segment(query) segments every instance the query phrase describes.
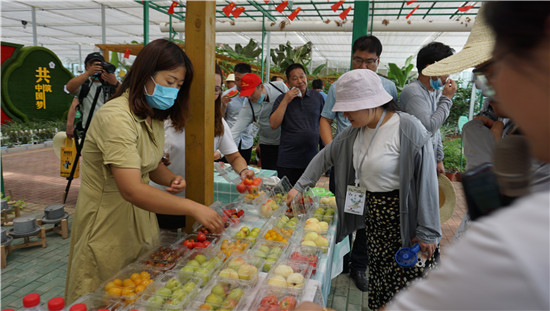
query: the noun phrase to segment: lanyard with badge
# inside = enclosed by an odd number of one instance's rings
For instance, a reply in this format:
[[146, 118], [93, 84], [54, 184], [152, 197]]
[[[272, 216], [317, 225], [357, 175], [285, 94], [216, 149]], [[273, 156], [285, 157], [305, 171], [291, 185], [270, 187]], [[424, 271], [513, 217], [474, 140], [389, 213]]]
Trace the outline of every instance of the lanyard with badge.
[[[364, 210], [366, 197], [366, 193], [367, 189], [364, 187], [360, 187], [360, 182], [358, 172], [360, 172], [365, 159], [366, 159], [369, 150], [380, 126], [383, 121], [386, 114], [386, 110], [384, 110], [377, 124], [370, 141], [368, 145], [365, 153], [361, 160], [360, 159], [359, 165], [355, 171], [355, 186], [349, 185], [348, 184], [347, 188], [344, 212], [357, 215], [364, 215]], [[362, 131], [360, 133], [362, 136]]]
[[253, 120], [253, 121], [250, 127], [249, 128], [249, 135], [253, 136], [251, 137], [256, 137], [257, 133], [258, 134], [260, 127], [259, 123], [256, 120], [254, 109], [250, 100], [247, 100], [250, 106], [252, 112]]

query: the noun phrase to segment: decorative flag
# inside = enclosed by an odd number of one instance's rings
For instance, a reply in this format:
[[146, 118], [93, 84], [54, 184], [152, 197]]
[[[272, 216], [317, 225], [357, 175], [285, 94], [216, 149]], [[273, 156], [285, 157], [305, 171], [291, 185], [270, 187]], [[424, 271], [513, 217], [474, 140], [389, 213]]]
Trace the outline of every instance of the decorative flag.
[[339, 14], [339, 17], [343, 20], [345, 20], [347, 16], [351, 9], [351, 6], [349, 7]]
[[337, 11], [340, 6], [342, 6], [345, 1], [343, 0], [341, 0], [331, 6], [331, 9], [335, 12]]
[[244, 7], [241, 7], [237, 8], [230, 13], [236, 18], [238, 18], [241, 13], [245, 11], [245, 8]]
[[276, 10], [280, 13], [282, 13], [287, 6], [288, 5], [288, 1], [284, 1], [276, 7]]
[[264, 1], [266, 4], [269, 3], [270, 0], [264, 0]]
[[233, 2], [230, 3], [222, 9], [222, 10], [226, 16], [226, 17], [230, 17], [229, 16], [235, 7], [237, 5]]
[[288, 17], [292, 22], [301, 10], [301, 8], [299, 7], [295, 9]]
[[417, 1], [418, 0], [410, 0], [405, 3], [408, 5], [409, 5]]
[[476, 3], [477, 5], [477, 2], [472, 5], [460, 7], [459, 6], [458, 11], [463, 12], [465, 12], [469, 10], [475, 6]]
[[406, 16], [406, 20], [407, 19], [417, 10], [420, 5], [418, 5]]
[[174, 12], [175, 7], [179, 4], [177, 3], [179, 2], [173, 1], [167, 12], [169, 13], [167, 14], [173, 14]]
[[130, 55], [131, 51], [129, 49], [125, 49], [124, 56], [124, 58], [128, 59]]

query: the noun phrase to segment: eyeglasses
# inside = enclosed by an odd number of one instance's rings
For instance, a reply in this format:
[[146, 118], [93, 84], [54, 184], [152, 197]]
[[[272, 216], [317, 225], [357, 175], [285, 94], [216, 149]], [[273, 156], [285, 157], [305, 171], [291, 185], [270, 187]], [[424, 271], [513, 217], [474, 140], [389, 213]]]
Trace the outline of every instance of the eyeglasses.
[[486, 71], [490, 68], [490, 66], [494, 64], [493, 60], [482, 67], [477, 69], [473, 70], [474, 77], [473, 78], [476, 88], [482, 91], [482, 94], [487, 97], [492, 98], [496, 95], [496, 93], [493, 88], [489, 83], [489, 79], [493, 74]]
[[371, 65], [377, 62], [378, 60], [378, 58], [373, 58], [363, 59], [359, 57], [353, 57], [352, 59], [352, 63], [355, 67], [359, 67], [360, 66], [364, 63], [368, 64], [366, 65]]

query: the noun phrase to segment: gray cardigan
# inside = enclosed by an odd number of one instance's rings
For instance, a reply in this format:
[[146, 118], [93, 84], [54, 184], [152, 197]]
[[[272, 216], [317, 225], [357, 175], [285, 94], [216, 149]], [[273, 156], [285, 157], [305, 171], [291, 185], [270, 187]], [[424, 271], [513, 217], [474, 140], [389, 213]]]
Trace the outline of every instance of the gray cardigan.
[[[403, 246], [411, 246], [411, 239], [415, 237], [426, 243], [437, 243], [441, 237], [441, 232], [439, 211], [438, 186], [433, 148], [430, 141], [431, 135], [422, 125], [418, 119], [406, 113], [398, 112], [400, 119], [400, 153], [399, 167], [400, 183], [400, 209], [401, 237]], [[354, 185], [355, 173], [353, 165], [353, 145], [359, 129], [350, 126], [336, 137], [311, 161], [306, 170], [294, 187], [302, 193], [307, 186], [313, 187], [320, 177], [322, 173], [332, 166], [335, 166], [335, 194], [338, 208], [337, 243], [356, 230], [365, 227], [365, 217], [344, 212], [347, 185]]]

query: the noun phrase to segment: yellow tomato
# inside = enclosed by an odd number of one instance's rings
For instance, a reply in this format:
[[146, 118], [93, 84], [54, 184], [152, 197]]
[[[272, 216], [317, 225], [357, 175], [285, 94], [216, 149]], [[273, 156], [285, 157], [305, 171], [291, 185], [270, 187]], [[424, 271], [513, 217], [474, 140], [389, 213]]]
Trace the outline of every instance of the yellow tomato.
[[108, 291], [110, 288], [117, 287], [114, 283], [115, 282], [110, 281], [112, 282], [108, 282], [105, 286], [105, 290]]
[[117, 286], [122, 286], [123, 283], [122, 280], [118, 279], [114, 279], [116, 280], [113, 280], [113, 283]]
[[108, 295], [111, 297], [120, 297], [122, 291], [121, 288], [115, 287], [108, 289]]
[[145, 271], [144, 271], [140, 273], [141, 277], [142, 280], [146, 280], [150, 279], [150, 275], [149, 272]]
[[133, 273], [130, 277], [131, 280], [134, 280], [138, 278], [142, 278], [141, 277], [139, 273]]

